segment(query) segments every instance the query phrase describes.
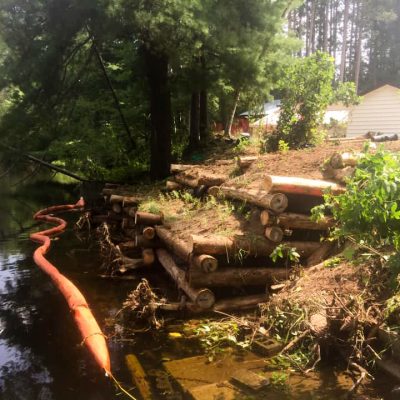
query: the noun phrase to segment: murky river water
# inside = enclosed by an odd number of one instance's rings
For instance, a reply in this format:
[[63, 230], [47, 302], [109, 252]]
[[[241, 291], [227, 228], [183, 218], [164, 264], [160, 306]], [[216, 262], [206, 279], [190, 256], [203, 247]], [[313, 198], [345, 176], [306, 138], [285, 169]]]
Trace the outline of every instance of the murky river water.
[[[114, 387], [104, 378], [81, 345], [79, 335], [70, 316], [65, 302], [47, 277], [33, 264], [32, 255], [36, 245], [29, 240], [29, 233], [38, 229], [31, 217], [36, 210], [50, 205], [76, 201], [79, 196], [77, 190], [52, 184], [35, 184], [10, 194], [0, 192], [0, 400], [85, 400], [124, 399], [122, 395], [117, 396]], [[115, 315], [129, 291], [136, 286], [135, 282], [117, 282], [100, 279], [97, 275], [100, 261], [90, 241], [78, 238], [71, 228], [54, 242], [49, 257], [64, 274], [77, 284], [86, 297], [100, 325], [104, 327], [105, 321]], [[166, 339], [165, 335], [155, 335], [148, 333], [137, 335], [133, 341], [108, 340], [114, 374], [128, 387], [133, 387], [124, 359], [125, 355], [131, 353], [137, 354], [147, 371], [156, 371], [162, 369], [162, 361], [199, 353], [198, 347], [191, 348]], [[294, 390], [260, 395], [254, 398], [287, 399], [337, 399], [346, 392], [332, 370], [308, 380], [300, 379]], [[372, 398], [395, 399], [389, 393], [394, 383], [381, 378], [376, 387], [369, 387], [365, 399]], [[161, 387], [155, 389], [154, 398], [167, 398]], [[169, 398], [185, 398], [177, 389], [175, 395]], [[70, 215], [69, 220], [74, 221], [77, 215]]]

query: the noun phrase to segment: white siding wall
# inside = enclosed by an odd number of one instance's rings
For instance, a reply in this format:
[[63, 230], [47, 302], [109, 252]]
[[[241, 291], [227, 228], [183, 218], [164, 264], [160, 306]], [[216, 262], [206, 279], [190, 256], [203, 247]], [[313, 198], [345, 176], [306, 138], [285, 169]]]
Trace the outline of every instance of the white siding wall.
[[400, 89], [389, 85], [384, 86], [366, 94], [361, 103], [353, 108], [350, 114], [347, 132], [348, 137], [361, 135], [371, 131], [377, 131], [385, 133], [400, 133]]

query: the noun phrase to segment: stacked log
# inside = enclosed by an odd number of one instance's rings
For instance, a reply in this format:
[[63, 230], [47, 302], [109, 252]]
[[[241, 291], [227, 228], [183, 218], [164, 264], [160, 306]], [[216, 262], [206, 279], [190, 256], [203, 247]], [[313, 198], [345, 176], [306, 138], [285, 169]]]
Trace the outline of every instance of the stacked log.
[[[219, 174], [195, 173], [195, 165], [173, 165], [171, 169], [175, 174], [173, 181], [167, 181], [167, 190], [181, 190], [188, 187], [199, 192], [205, 191], [218, 199], [227, 199], [248, 203], [258, 214], [253, 213], [260, 228], [255, 230], [259, 233], [224, 236], [213, 235], [209, 233], [203, 236], [172, 229], [164, 224], [164, 215], [145, 212], [140, 210], [141, 197], [132, 195], [127, 191], [120, 191], [113, 187], [105, 187], [102, 193], [105, 198], [105, 210], [100, 214], [92, 214], [91, 219], [94, 224], [104, 222], [108, 223], [123, 237], [115, 242], [121, 254], [118, 259], [119, 266], [117, 276], [129, 278], [129, 274], [145, 273], [156, 261], [165, 270], [188, 300], [187, 309], [208, 310], [242, 302], [247, 306], [261, 297], [265, 299], [265, 287], [287, 279], [292, 272], [290, 267], [276, 267], [269, 258], [279, 244], [283, 244], [283, 251], [294, 248], [307, 265], [313, 265], [328, 255], [333, 246], [328, 242], [287, 240], [291, 232], [313, 232], [321, 236], [334, 225], [334, 219], [327, 217], [317, 223], [310, 218], [310, 209], [306, 207], [304, 213], [292, 212], [291, 205], [300, 195], [321, 198], [326, 188], [338, 194], [344, 189], [340, 186], [331, 182], [267, 175], [259, 187], [238, 188], [225, 184], [226, 177]], [[218, 299], [210, 289], [220, 287], [254, 287], [260, 287], [263, 294], [246, 296], [237, 303], [234, 298], [224, 300]], [[254, 260], [256, 266], [246, 265], [234, 265], [242, 262], [245, 255]], [[242, 168], [249, 166], [254, 160], [241, 159]]]
[[325, 179], [331, 179], [337, 182], [342, 183], [346, 183], [346, 180], [351, 177], [354, 173], [356, 165], [363, 156], [363, 153], [334, 153], [323, 165], [321, 169], [323, 175]]

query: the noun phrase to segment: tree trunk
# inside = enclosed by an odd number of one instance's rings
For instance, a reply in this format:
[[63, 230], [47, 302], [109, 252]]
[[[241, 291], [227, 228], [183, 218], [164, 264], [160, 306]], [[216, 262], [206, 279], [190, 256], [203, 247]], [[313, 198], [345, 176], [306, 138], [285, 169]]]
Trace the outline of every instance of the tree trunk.
[[310, 45], [312, 54], [313, 53], [315, 52], [315, 26], [316, 4], [316, 0], [311, 0], [311, 8], [310, 13], [311, 11], [310, 30], [310, 39], [311, 43]]
[[348, 20], [349, 14], [349, 6], [350, 2], [349, 0], [345, 0], [344, 18], [343, 23], [342, 45], [341, 56], [340, 73], [339, 78], [339, 82], [344, 82], [344, 78], [346, 65], [347, 43]]
[[363, 17], [362, 2], [359, 0], [357, 8], [357, 22], [355, 52], [355, 57], [354, 80], [356, 89], [356, 93], [358, 93], [360, 73], [361, 67], [361, 57], [362, 47], [363, 25]]
[[263, 210], [260, 215], [260, 221], [264, 226], [277, 225], [285, 229], [294, 229], [317, 230], [326, 230], [333, 226], [335, 222], [331, 217], [326, 217], [321, 221], [318, 222], [312, 221], [309, 215], [293, 213], [283, 213], [276, 216], [270, 216], [267, 210]]
[[191, 98], [190, 118], [189, 141], [189, 147], [188, 145], [190, 151], [198, 149], [200, 142], [200, 94], [197, 92], [193, 92]]
[[200, 137], [200, 141], [205, 141], [207, 138], [209, 134], [208, 110], [208, 94], [206, 90], [201, 90], [200, 93], [200, 113], [199, 120], [200, 118], [199, 125]]
[[163, 179], [169, 175], [171, 159], [171, 141], [173, 126], [170, 91], [168, 81], [168, 57], [163, 54], [158, 54], [143, 46], [144, 58], [150, 92], [151, 137], [151, 149], [150, 174], [153, 179]]
[[234, 120], [235, 115], [240, 95], [239, 89], [234, 92], [234, 102], [232, 107], [231, 112], [229, 115], [227, 123], [225, 127], [225, 136], [230, 137], [231, 137], [231, 133], [232, 127]]

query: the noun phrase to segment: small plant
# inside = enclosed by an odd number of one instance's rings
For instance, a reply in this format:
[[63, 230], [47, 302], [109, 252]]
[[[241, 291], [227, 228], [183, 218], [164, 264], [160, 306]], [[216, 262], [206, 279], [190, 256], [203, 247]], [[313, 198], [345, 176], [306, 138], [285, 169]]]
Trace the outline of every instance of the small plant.
[[270, 385], [280, 390], [285, 389], [283, 390], [288, 390], [288, 381], [289, 377], [287, 373], [278, 371], [273, 371], [270, 377]]
[[274, 263], [275, 262], [280, 258], [282, 259], [286, 258], [286, 260], [292, 262], [296, 263], [298, 262], [300, 258], [300, 254], [297, 252], [296, 248], [291, 248], [284, 244], [279, 244], [274, 250], [271, 254], [270, 257]]
[[289, 144], [283, 140], [279, 140], [278, 145], [278, 151], [283, 154], [286, 154], [289, 150]]

